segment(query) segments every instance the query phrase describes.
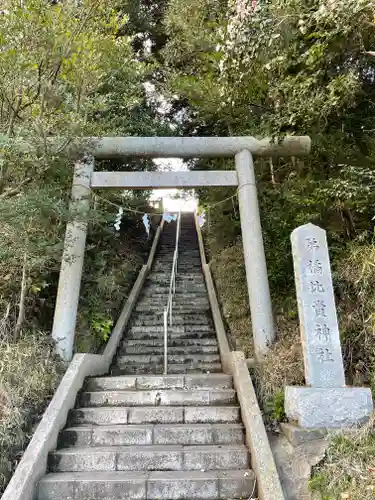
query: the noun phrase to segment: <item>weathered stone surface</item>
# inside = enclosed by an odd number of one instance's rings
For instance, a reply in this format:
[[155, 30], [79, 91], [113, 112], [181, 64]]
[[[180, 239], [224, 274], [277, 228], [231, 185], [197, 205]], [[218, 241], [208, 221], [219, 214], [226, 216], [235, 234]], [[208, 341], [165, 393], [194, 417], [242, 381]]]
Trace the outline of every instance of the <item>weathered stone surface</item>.
[[138, 376], [136, 383], [137, 389], [180, 389], [184, 387], [184, 377], [176, 375], [157, 376]]
[[67, 476], [66, 474], [49, 474], [43, 478], [39, 484], [38, 491], [38, 500], [75, 500], [74, 493], [74, 482], [75, 478], [71, 475]]
[[240, 424], [213, 424], [212, 427], [213, 436], [213, 440], [215, 444], [240, 444], [244, 442], [244, 427]]
[[122, 448], [117, 454], [117, 470], [132, 470], [136, 471], [151, 470], [184, 470], [184, 454], [182, 446], [174, 445], [162, 446], [154, 445], [152, 446], [145, 446]]
[[94, 474], [81, 476], [77, 475], [74, 490], [75, 494], [74, 499], [79, 500], [93, 499], [98, 500], [116, 500], [121, 499], [126, 491], [126, 498], [130, 500], [142, 499], [146, 499], [146, 487], [147, 475], [139, 472], [132, 471], [131, 473], [121, 472], [111, 472], [98, 475]]
[[128, 409], [119, 407], [105, 408], [101, 408], [86, 408], [74, 410], [70, 411], [70, 423], [74, 425], [75, 424], [111, 425], [124, 424], [128, 423]]
[[119, 390], [134, 389], [136, 388], [136, 377], [127, 376], [119, 377], [97, 377], [89, 378], [86, 382], [85, 386], [87, 391]]
[[280, 429], [287, 439], [292, 446], [299, 446], [311, 441], [315, 441], [326, 437], [327, 433], [326, 429], [305, 429], [293, 424], [282, 422], [284, 423], [280, 423]]
[[128, 425], [114, 425], [112, 426], [101, 426], [93, 427], [92, 432], [92, 441], [91, 446], [118, 446], [141, 445], [151, 445], [153, 437], [153, 425], [144, 425], [140, 426], [134, 425], [126, 426]]
[[217, 388], [229, 389], [233, 388], [233, 383], [232, 376], [220, 373], [221, 374], [200, 375], [202, 374], [190, 375], [185, 375], [185, 386], [190, 389], [200, 388], [201, 389], [207, 388], [208, 389]]
[[309, 484], [311, 478], [312, 468], [320, 462], [324, 458], [327, 445], [327, 441], [323, 439], [316, 441], [310, 441], [304, 444], [294, 447], [283, 434], [271, 434], [270, 432], [269, 437], [270, 443], [281, 481], [287, 500], [313, 500], [317, 500], [316, 496], [312, 494]]
[[209, 472], [205, 473], [190, 471], [188, 472], [151, 472], [148, 482], [147, 495], [148, 500], [188, 500], [193, 499], [216, 500], [218, 496], [218, 481], [215, 473]]
[[239, 185], [238, 198], [241, 223], [244, 257], [251, 315], [252, 332], [255, 354], [258, 359], [262, 358], [267, 352], [275, 337], [275, 332], [267, 271], [259, 209], [255, 175], [252, 154], [247, 150], [243, 150], [235, 155], [235, 162]]
[[129, 424], [155, 423], [183, 423], [184, 419], [184, 409], [177, 407], [138, 407], [129, 409]]
[[215, 423], [240, 422], [240, 414], [239, 407], [230, 406], [228, 407], [219, 407], [189, 407], [185, 408], [185, 423]]
[[344, 371], [336, 312], [326, 235], [324, 230], [312, 224], [307, 224], [296, 229], [291, 234], [295, 277], [300, 323], [305, 369], [306, 383], [314, 387], [343, 387], [345, 383]]
[[341, 388], [320, 388], [298, 387], [286, 387], [285, 396], [285, 411], [289, 420], [297, 422], [300, 426], [308, 428], [341, 428], [350, 427], [362, 424], [366, 422], [372, 413], [373, 405], [372, 397], [370, 389], [353, 387]]
[[209, 470], [232, 469], [247, 469], [249, 465], [249, 454], [247, 448], [243, 445], [215, 446], [186, 446], [184, 449], [184, 463], [185, 469], [194, 470]]
[[255, 473], [251, 470], [230, 470], [226, 476], [219, 476], [219, 498], [223, 500], [232, 499], [250, 499], [255, 492], [256, 482]]
[[[311, 139], [307, 136], [286, 136], [281, 143], [276, 142], [271, 138], [258, 139], [250, 136], [244, 137], [103, 137], [95, 142], [94, 156], [98, 159], [110, 159], [116, 157], [138, 156], [163, 157], [189, 157], [194, 158], [203, 156], [214, 157], [222, 156], [227, 157], [232, 157], [242, 150], [248, 150], [256, 156], [306, 156], [311, 150]], [[218, 173], [227, 174], [232, 172], [222, 172], [203, 171], [187, 173], [201, 174], [196, 177], [205, 179], [205, 185], [211, 185], [206, 179], [216, 180], [215, 185], [218, 185], [218, 181], [215, 177]], [[142, 185], [148, 189], [152, 187], [150, 180], [151, 174], [162, 174], [158, 172], [135, 172], [135, 178], [144, 178]], [[164, 187], [186, 187], [190, 185], [182, 183], [188, 176], [182, 176], [178, 185], [174, 180]], [[234, 181], [230, 185], [238, 185], [235, 176], [228, 176]], [[176, 176], [176, 172], [165, 172], [172, 178]], [[96, 174], [104, 174], [104, 179], [109, 172], [96, 172]], [[94, 138], [84, 138], [88, 142], [92, 142]], [[127, 180], [127, 187], [134, 186]], [[130, 172], [124, 172], [123, 177], [127, 176]], [[163, 187], [159, 182], [156, 187]], [[186, 172], [177, 172], [180, 174]]]
[[148, 473], [134, 472], [122, 472], [98, 472], [92, 473], [88, 472], [68, 473], [59, 474], [57, 473], [49, 474], [42, 479], [39, 486], [39, 493], [38, 500], [85, 500], [89, 499], [104, 500], [117, 500], [122, 499], [126, 490], [126, 498], [130, 500], [146, 499], [146, 484]]
[[49, 464], [51, 472], [58, 472], [67, 471], [71, 472], [88, 471], [112, 471], [116, 470], [116, 449], [112, 447], [102, 448], [80, 448], [77, 447], [73, 448], [58, 450], [50, 455], [49, 460]]
[[213, 444], [212, 427], [208, 424], [196, 424], [188, 425], [156, 425], [154, 429], [154, 440], [155, 444], [179, 444], [188, 445], [209, 444]]
[[234, 385], [237, 391], [237, 395], [241, 408], [242, 419], [246, 432], [245, 439], [251, 454], [251, 461], [252, 467], [257, 477], [257, 490], [259, 498], [274, 500], [285, 500], [280, 480], [265, 428], [262, 414], [260, 410], [256, 395], [243, 352], [233, 351], [230, 356]]
[[98, 407], [113, 406], [151, 406], [155, 405], [170, 406], [199, 406], [197, 405], [206, 406], [210, 404], [230, 404], [236, 401], [234, 389], [212, 390], [167, 390], [162, 389], [156, 390], [129, 391], [127, 390], [117, 391], [106, 391], [86, 392], [81, 394], [80, 401], [82, 406]]
[[79, 446], [81, 447], [90, 446], [92, 442], [93, 427], [86, 427], [80, 426], [78, 427], [73, 427], [65, 429], [60, 433], [58, 441], [58, 447], [66, 448], [72, 446]]

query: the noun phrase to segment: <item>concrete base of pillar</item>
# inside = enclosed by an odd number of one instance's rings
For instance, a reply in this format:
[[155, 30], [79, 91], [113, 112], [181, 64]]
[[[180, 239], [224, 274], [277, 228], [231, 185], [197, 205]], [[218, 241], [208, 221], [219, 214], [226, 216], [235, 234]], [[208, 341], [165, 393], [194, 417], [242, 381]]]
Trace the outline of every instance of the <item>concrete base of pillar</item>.
[[296, 387], [289, 386], [285, 390], [285, 411], [288, 418], [291, 422], [296, 422], [299, 426], [312, 429], [315, 428], [348, 428], [358, 426], [364, 424], [369, 418], [373, 410], [373, 403], [371, 390], [367, 388], [353, 387], [331, 388]]

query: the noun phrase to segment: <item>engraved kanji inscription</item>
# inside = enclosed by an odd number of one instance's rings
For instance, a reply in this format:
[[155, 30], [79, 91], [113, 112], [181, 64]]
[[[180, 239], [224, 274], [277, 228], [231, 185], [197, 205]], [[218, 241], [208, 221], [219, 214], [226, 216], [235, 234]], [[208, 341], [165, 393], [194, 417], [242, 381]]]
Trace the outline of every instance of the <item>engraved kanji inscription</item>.
[[331, 331], [327, 324], [316, 324], [315, 327], [315, 331], [316, 337], [320, 342], [324, 342], [324, 343], [332, 341], [331, 340]]
[[335, 388], [345, 386], [345, 376], [340, 341], [330, 264], [326, 233], [323, 229], [309, 223], [295, 229], [291, 236], [294, 264], [294, 268], [302, 342], [302, 346], [305, 369], [306, 385], [317, 388]]
[[306, 275], [311, 276], [317, 275], [321, 276], [323, 275], [323, 271], [322, 264], [319, 260], [310, 260], [306, 268]]
[[315, 300], [312, 305], [315, 315], [315, 319], [322, 318], [326, 318], [326, 312], [325, 314], [326, 306], [326, 305], [324, 301], [322, 300]]
[[318, 281], [311, 281], [309, 284], [309, 286], [308, 291], [311, 293], [324, 293], [325, 291], [324, 285]]
[[334, 362], [333, 355], [332, 351], [328, 348], [318, 348], [317, 353], [317, 358], [320, 363], [333, 362]]
[[318, 240], [314, 237], [308, 237], [306, 238], [305, 238], [307, 250], [310, 252], [311, 252], [315, 249], [321, 248]]

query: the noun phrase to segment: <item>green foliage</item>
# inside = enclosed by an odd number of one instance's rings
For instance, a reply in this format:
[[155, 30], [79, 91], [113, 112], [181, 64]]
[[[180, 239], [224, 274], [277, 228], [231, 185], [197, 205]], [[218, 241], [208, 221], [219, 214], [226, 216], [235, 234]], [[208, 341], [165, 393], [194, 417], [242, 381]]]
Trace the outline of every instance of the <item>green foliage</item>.
[[[124, 135], [165, 135], [169, 132], [167, 120], [159, 123], [157, 105], [148, 97], [144, 84], [155, 70], [155, 65], [140, 59], [135, 51], [134, 16], [130, 18], [117, 0], [65, 0], [61, 2], [49, 2], [45, 0], [2, 0], [0, 11], [0, 193], [0, 358], [10, 365], [0, 369], [0, 492], [5, 485], [28, 438], [29, 424], [34, 422], [53, 392], [57, 381], [57, 362], [51, 354], [52, 348], [44, 339], [51, 331], [65, 227], [71, 216], [68, 209], [73, 164], [83, 148], [89, 151], [92, 145], [81, 140], [86, 136]], [[111, 328], [130, 289], [149, 245], [137, 224], [137, 217], [123, 217], [121, 234], [116, 234], [113, 227], [116, 210], [109, 205], [102, 205], [95, 196], [93, 209], [87, 218], [89, 229], [77, 322], [76, 351], [96, 352], [108, 338]], [[142, 196], [130, 192], [125, 195], [116, 192], [111, 195], [111, 202], [136, 207], [147, 207], [148, 191]], [[130, 170], [155, 170], [154, 164], [148, 159], [131, 160], [127, 163]], [[124, 170], [123, 162], [98, 162], [95, 170]], [[50, 138], [60, 137], [57, 145]]]
[[280, 422], [285, 419], [284, 398], [284, 390], [280, 389], [266, 402], [264, 410], [265, 410], [265, 418], [274, 422]]
[[100, 314], [96, 314], [92, 316], [91, 321], [91, 326], [95, 333], [99, 335], [99, 336], [103, 341], [107, 341], [109, 337], [113, 325], [113, 321], [112, 319]]
[[251, 324], [249, 316], [247, 284], [243, 259], [243, 252], [241, 242], [234, 244], [223, 250], [217, 240], [209, 231], [205, 233], [206, 245], [209, 251], [211, 263], [211, 268], [220, 300], [222, 312], [227, 325], [227, 329], [233, 349], [243, 350], [248, 358], [253, 355], [253, 348], [250, 335], [251, 329]]

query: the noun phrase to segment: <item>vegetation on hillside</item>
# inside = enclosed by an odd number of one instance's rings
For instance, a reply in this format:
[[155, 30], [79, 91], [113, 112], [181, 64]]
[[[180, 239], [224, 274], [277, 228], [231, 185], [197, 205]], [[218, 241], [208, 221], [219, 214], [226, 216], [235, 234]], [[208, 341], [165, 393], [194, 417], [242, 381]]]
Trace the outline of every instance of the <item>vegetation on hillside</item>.
[[[110, 0], [49, 2], [44, 0], [5, 0], [0, 9], [0, 252], [0, 493], [6, 484], [32, 431], [32, 427], [53, 393], [64, 369], [54, 355], [50, 337], [65, 226], [69, 218], [68, 205], [73, 166], [82, 142], [79, 138], [89, 136], [165, 133], [165, 123], [158, 119], [155, 105], [148, 97], [143, 84], [154, 70], [154, 65], [136, 55], [129, 17], [118, 1]], [[108, 337], [113, 323], [143, 261], [149, 242], [138, 218], [125, 212], [120, 232], [113, 228], [117, 208], [103, 201], [102, 195], [113, 203], [150, 211], [147, 192], [139, 194], [113, 192], [96, 194], [93, 199], [77, 328], [76, 351], [95, 352]], [[136, 170], [155, 169], [151, 161], [135, 161], [130, 159], [126, 168]], [[52, 135], [64, 138], [57, 148], [52, 148], [49, 139]], [[121, 169], [122, 164], [96, 165], [96, 169]]]
[[[303, 377], [289, 233], [300, 224], [312, 222], [327, 230], [333, 271], [347, 381], [351, 385], [374, 385], [375, 374], [374, 273], [375, 131], [374, 126], [375, 98], [375, 4], [367, 0], [310, 0], [228, 0], [170, 0], [164, 23], [169, 37], [164, 50], [167, 80], [166, 86], [175, 107], [184, 117], [181, 130], [186, 134], [209, 135], [248, 135], [281, 137], [286, 134], [309, 135], [313, 143], [313, 151], [308, 158], [257, 159], [255, 166], [270, 283], [278, 329], [278, 339], [265, 363], [254, 371], [258, 393], [267, 419], [271, 423], [283, 418], [283, 391], [285, 384], [302, 384]], [[209, 246], [216, 283], [231, 336], [251, 354], [251, 345], [245, 339], [250, 330], [237, 203], [229, 200], [207, 212], [206, 242]], [[362, 459], [360, 446], [343, 447], [342, 440], [333, 441], [326, 461], [313, 485], [324, 498], [373, 499], [375, 479]], [[199, 197], [202, 208], [232, 195], [233, 190], [200, 190]], [[235, 167], [227, 160], [210, 159], [191, 162], [191, 169], [226, 169]], [[366, 453], [369, 461], [374, 460], [374, 431], [372, 422], [366, 434]]]

